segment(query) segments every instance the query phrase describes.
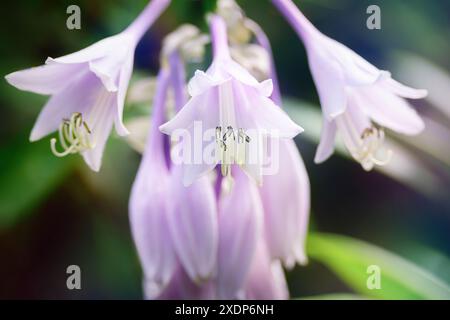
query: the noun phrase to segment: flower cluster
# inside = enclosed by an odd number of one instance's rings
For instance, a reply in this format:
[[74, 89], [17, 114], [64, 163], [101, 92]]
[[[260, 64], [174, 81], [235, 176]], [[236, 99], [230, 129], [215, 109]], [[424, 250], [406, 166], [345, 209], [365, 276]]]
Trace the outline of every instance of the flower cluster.
[[[303, 131], [283, 110], [271, 47], [267, 37], [260, 26], [246, 16], [233, 0], [220, 0], [216, 12], [208, 16], [210, 36], [204, 35], [194, 26], [184, 25], [166, 37], [161, 55], [161, 65], [156, 82], [150, 126], [141, 163], [132, 189], [129, 206], [131, 230], [143, 269], [145, 296], [150, 299], [194, 299], [213, 298], [284, 299], [289, 297], [283, 270], [307, 262], [305, 247], [310, 207], [310, 189], [308, 175], [293, 138]], [[49, 58], [45, 65], [6, 75], [8, 82], [20, 89], [51, 96], [38, 118], [30, 136], [32, 142], [58, 130], [59, 135], [51, 140], [51, 151], [59, 157], [80, 152], [88, 165], [97, 172], [100, 168], [103, 150], [113, 125], [120, 136], [129, 134], [122, 121], [125, 98], [133, 67], [134, 50], [145, 32], [169, 4], [170, 0], [152, 0], [137, 19], [122, 33], [103, 40], [81, 51], [56, 59]], [[379, 70], [350, 49], [320, 33], [306, 18], [291, 0], [271, 0], [303, 40], [324, 114], [322, 136], [315, 159], [318, 164], [332, 155], [336, 134], [340, 135], [352, 157], [368, 171], [376, 165], [386, 165], [393, 154], [388, 150], [383, 153], [384, 127], [403, 134], [418, 134], [424, 127], [422, 120], [404, 98], [420, 99], [426, 95], [426, 91], [409, 88], [392, 79], [389, 72]], [[197, 70], [187, 85], [187, 63], [203, 61], [205, 48], [210, 38], [212, 45], [212, 62], [206, 71]], [[276, 166], [266, 171], [267, 159]], [[171, 90], [174, 102], [168, 102]], [[204, 161], [205, 153], [212, 161]], [[174, 117], [167, 116], [175, 110]]]
[[[151, 128], [141, 165], [132, 192], [130, 202], [130, 219], [134, 237], [142, 262], [145, 278], [144, 282], [146, 298], [228, 298], [283, 299], [289, 297], [282, 269], [282, 262], [291, 267], [297, 262], [306, 262], [303, 247], [309, 208], [309, 187], [306, 171], [293, 141], [289, 139], [302, 130], [269, 98], [273, 84], [260, 82], [230, 57], [225, 21], [219, 16], [210, 16], [211, 33], [214, 55], [213, 63], [206, 73], [198, 71], [188, 84], [189, 101], [185, 101], [185, 70], [180, 48], [175, 46], [167, 59], [167, 66], [161, 68], [154, 103]], [[239, 158], [239, 147], [253, 142], [259, 138], [246, 136], [247, 130], [262, 128], [270, 124], [285, 133], [285, 138], [264, 135], [264, 139], [282, 139], [280, 146], [283, 162], [277, 175], [265, 177], [261, 188], [257, 182], [260, 178], [258, 168], [249, 171], [245, 157]], [[168, 135], [181, 128], [193, 136], [194, 121], [202, 122], [204, 131], [212, 129], [215, 133], [214, 141], [217, 161], [210, 164], [176, 163], [173, 157], [166, 157]], [[173, 88], [176, 98], [177, 115], [164, 124], [168, 88]], [[299, 195], [296, 201], [288, 201], [287, 187]], [[186, 144], [185, 139], [176, 142]]]

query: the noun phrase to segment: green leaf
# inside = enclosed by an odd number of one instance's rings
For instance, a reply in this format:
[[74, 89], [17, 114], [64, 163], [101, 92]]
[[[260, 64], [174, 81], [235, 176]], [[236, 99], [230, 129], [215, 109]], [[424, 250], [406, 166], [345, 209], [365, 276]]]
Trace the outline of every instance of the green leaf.
[[34, 143], [30, 143], [26, 137], [20, 135], [20, 138], [6, 146], [2, 147], [0, 151], [0, 230], [11, 226], [33, 212], [33, 208], [44, 200], [48, 194], [52, 192], [69, 172], [74, 163], [72, 158], [63, 159], [57, 158], [51, 153], [48, 140]]
[[[360, 294], [364, 296], [380, 299], [450, 299], [450, 290], [449, 286], [432, 274], [397, 255], [375, 246], [362, 241], [339, 235], [318, 233], [311, 233], [308, 242], [308, 252], [311, 259], [321, 262], [333, 271], [350, 287]], [[381, 289], [368, 289], [367, 282], [372, 273], [368, 271], [368, 267], [373, 265], [378, 266], [381, 272]]]

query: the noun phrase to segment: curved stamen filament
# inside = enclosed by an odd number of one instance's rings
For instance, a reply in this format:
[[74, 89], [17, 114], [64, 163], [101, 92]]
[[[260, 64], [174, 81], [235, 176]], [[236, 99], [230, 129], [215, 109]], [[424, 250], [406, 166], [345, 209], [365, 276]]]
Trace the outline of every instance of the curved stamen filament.
[[380, 159], [377, 155], [383, 147], [385, 136], [384, 130], [382, 128], [378, 128], [372, 125], [364, 130], [362, 134], [359, 134], [357, 129], [351, 118], [348, 114], [344, 114], [341, 118], [337, 119], [337, 125], [343, 137], [344, 142], [352, 157], [361, 164], [366, 171], [369, 171], [373, 169], [374, 165], [383, 166], [389, 163], [392, 157], [392, 150], [387, 150], [387, 154], [384, 159]]
[[95, 146], [90, 142], [89, 136], [91, 135], [91, 131], [87, 123], [83, 119], [81, 113], [73, 113], [70, 120], [64, 118], [59, 127], [59, 142], [61, 147], [64, 151], [58, 151], [56, 147], [57, 139], [55, 138], [51, 139], [51, 149], [53, 154], [58, 157], [64, 157], [70, 154], [73, 154], [85, 151], [86, 150], [91, 149]]

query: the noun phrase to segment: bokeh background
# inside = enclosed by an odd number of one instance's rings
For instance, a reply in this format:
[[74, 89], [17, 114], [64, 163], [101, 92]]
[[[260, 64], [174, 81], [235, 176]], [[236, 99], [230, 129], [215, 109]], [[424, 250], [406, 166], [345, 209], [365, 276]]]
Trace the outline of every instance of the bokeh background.
[[[412, 85], [430, 90], [430, 98], [415, 105], [430, 125], [425, 133], [414, 139], [393, 138], [399, 146], [400, 160], [389, 169], [367, 173], [356, 163], [338, 154], [322, 165], [314, 165], [313, 160], [320, 126], [317, 94], [310, 75], [303, 46], [294, 33], [268, 1], [240, 0], [240, 4], [249, 17], [260, 23], [271, 39], [283, 93], [294, 119], [312, 132], [296, 139], [310, 175], [312, 191], [311, 229], [361, 239], [404, 258], [448, 284], [450, 280], [450, 104], [450, 2], [438, 0], [363, 0], [300, 0], [296, 1], [314, 24], [326, 34], [344, 43], [381, 68], [391, 70], [396, 78]], [[0, 299], [141, 299], [141, 271], [130, 235], [127, 206], [130, 189], [141, 157], [125, 141], [114, 135], [110, 139], [104, 157], [102, 171], [97, 174], [90, 171], [78, 155], [59, 160], [50, 153], [49, 138], [32, 144], [28, 142], [29, 133], [46, 97], [19, 91], [0, 79]], [[76, 51], [105, 37], [121, 31], [145, 6], [147, 0], [85, 0], [81, 1], [22, 0], [2, 2], [0, 25], [0, 76], [28, 67], [42, 64], [48, 56], [56, 57]], [[143, 40], [136, 53], [136, 69], [142, 74], [155, 75], [157, 68], [161, 39], [184, 21], [203, 27], [202, 11], [205, 6], [200, 0], [175, 0]], [[337, 293], [355, 293], [355, 289], [322, 262], [313, 258], [307, 267], [298, 267], [287, 273], [292, 297], [304, 297]], [[82, 291], [66, 290], [66, 267], [72, 264], [80, 265], [82, 272]], [[82, 30], [69, 31], [66, 27], [66, 8], [73, 3], [79, 5], [82, 11]], [[366, 8], [373, 3], [379, 5], [382, 11], [382, 30], [367, 30], [366, 25]], [[340, 259], [331, 248], [330, 255]]]

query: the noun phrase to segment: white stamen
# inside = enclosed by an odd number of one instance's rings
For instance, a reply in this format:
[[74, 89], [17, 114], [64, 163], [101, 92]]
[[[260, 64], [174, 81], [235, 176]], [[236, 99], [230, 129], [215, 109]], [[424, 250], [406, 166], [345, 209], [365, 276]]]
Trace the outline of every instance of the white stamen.
[[382, 148], [385, 136], [384, 130], [382, 128], [378, 128], [373, 125], [367, 128], [360, 134], [350, 116], [346, 112], [345, 114], [337, 118], [336, 123], [346, 146], [348, 150], [354, 159], [359, 162], [366, 171], [372, 170], [375, 165], [380, 166], [388, 165], [392, 157], [392, 150], [388, 150], [385, 159], [380, 159], [377, 155]]

